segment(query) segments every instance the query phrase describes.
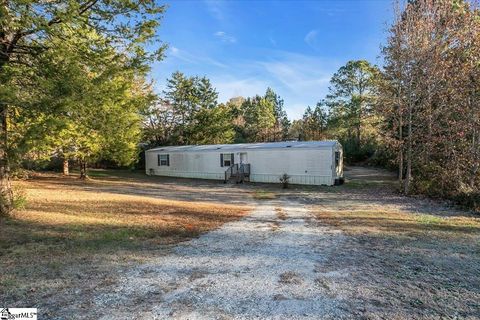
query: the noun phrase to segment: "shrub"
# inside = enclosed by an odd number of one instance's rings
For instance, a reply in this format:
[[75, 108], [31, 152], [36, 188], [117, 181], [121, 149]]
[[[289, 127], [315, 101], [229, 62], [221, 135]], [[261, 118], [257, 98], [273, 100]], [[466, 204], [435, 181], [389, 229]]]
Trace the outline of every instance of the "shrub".
[[26, 192], [22, 189], [18, 187], [14, 187], [13, 190], [13, 208], [16, 209], [22, 209], [26, 207], [27, 201]]
[[283, 190], [284, 189], [288, 188], [289, 184], [290, 176], [288, 174], [284, 173], [280, 178], [280, 181], [282, 185]]

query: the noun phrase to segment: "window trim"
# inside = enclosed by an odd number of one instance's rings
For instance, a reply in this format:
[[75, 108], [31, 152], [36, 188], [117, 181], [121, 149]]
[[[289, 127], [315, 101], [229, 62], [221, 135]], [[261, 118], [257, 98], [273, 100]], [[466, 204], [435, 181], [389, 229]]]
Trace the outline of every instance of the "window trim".
[[[235, 162], [234, 161], [234, 153], [221, 153], [220, 156], [220, 163], [221, 167], [228, 167], [232, 166]], [[229, 165], [224, 164], [227, 162], [229, 162]], [[230, 154], [230, 158], [229, 156]]]
[[[157, 162], [158, 166], [169, 166], [170, 164], [169, 158], [169, 154], [158, 154], [157, 157]], [[163, 160], [162, 158], [163, 156]]]

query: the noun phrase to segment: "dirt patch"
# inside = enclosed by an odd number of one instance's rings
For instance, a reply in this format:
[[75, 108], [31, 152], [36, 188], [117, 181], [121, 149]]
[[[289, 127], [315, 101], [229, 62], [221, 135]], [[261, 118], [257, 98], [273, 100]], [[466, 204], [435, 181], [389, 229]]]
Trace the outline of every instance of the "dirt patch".
[[[262, 201], [251, 214], [238, 221], [226, 224], [221, 228], [179, 245], [167, 255], [151, 259], [147, 262], [130, 268], [121, 275], [119, 283], [108, 292], [102, 292], [95, 297], [98, 309], [108, 306], [117, 311], [102, 319], [113, 319], [124, 318], [133, 313], [140, 318], [157, 318], [192, 319], [207, 318], [254, 319], [319, 319], [340, 319], [345, 312], [339, 307], [346, 305], [332, 295], [324, 295], [324, 289], [315, 284], [315, 279], [318, 275], [315, 270], [315, 263], [326, 253], [314, 251], [317, 243], [324, 243], [328, 249], [335, 246], [320, 228], [309, 222], [310, 218], [307, 209], [295, 202], [275, 201], [271, 202]], [[275, 208], [282, 208], [290, 219], [281, 222], [281, 229], [273, 231], [270, 227], [272, 221], [278, 220]], [[135, 299], [143, 300], [142, 305], [131, 305]], [[150, 292], [164, 292], [155, 298]], [[164, 284], [171, 284], [167, 290]], [[202, 276], [196, 277], [199, 272]]]
[[293, 271], [288, 271], [281, 273], [279, 277], [279, 283], [284, 284], [300, 284], [302, 283], [302, 279], [299, 274]]

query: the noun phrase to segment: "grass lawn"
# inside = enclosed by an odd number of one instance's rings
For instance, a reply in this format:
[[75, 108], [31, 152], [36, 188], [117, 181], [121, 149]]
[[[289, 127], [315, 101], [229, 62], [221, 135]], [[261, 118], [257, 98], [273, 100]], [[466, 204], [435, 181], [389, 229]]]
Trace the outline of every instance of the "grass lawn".
[[[478, 318], [480, 295], [480, 216], [459, 210], [443, 211], [435, 211], [435, 207], [420, 206], [420, 200], [412, 198], [400, 198], [394, 193], [381, 193], [390, 187], [390, 183], [380, 185], [376, 188], [358, 179], [355, 188], [345, 187], [342, 195], [333, 201], [320, 206], [312, 205], [312, 211], [320, 224], [342, 231], [342, 238], [334, 252], [328, 256], [321, 272], [328, 272], [332, 270], [345, 270], [349, 276], [328, 284], [342, 288], [342, 295], [358, 312], [366, 317], [375, 316], [392, 319], [415, 318], [450, 318], [454, 315], [459, 318]], [[424, 213], [427, 208], [432, 213]]]
[[118, 266], [137, 260], [142, 260], [152, 254], [159, 254], [173, 244], [186, 240], [218, 227], [224, 223], [240, 218], [251, 209], [246, 206], [201, 201], [201, 195], [191, 194], [189, 200], [163, 198], [161, 193], [151, 196], [136, 192], [151, 188], [155, 181], [137, 173], [112, 176], [107, 170], [93, 173], [94, 179], [84, 182], [74, 177], [62, 177], [56, 174], [43, 174], [32, 180], [14, 182], [15, 186], [25, 193], [27, 201], [24, 209], [16, 210], [11, 218], [0, 220], [0, 301], [7, 303], [15, 302], [30, 306], [51, 296], [63, 290], [72, 290], [80, 283], [94, 287], [109, 279], [109, 270], [113, 265]]

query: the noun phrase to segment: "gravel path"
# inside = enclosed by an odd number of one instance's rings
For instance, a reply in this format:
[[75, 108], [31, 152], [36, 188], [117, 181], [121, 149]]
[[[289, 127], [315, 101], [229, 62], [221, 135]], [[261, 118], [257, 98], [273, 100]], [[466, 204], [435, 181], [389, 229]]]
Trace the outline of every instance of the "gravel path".
[[162, 319], [166, 318], [183, 319], [250, 319], [254, 318], [269, 319], [291, 319], [336, 318], [344, 316], [345, 307], [339, 297], [331, 291], [335, 288], [326, 287], [322, 279], [348, 276], [340, 271], [320, 273], [316, 267], [328, 253], [335, 249], [336, 243], [343, 237], [336, 232], [316, 224], [306, 208], [299, 203], [276, 200], [260, 203], [252, 214], [242, 220], [225, 225], [221, 228], [175, 247], [172, 252], [129, 270], [123, 276], [113, 292], [100, 294], [95, 300], [99, 308], [105, 307], [111, 312], [100, 319]]

